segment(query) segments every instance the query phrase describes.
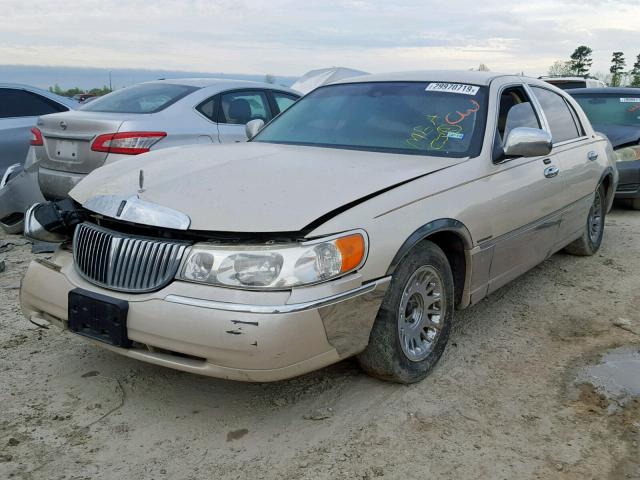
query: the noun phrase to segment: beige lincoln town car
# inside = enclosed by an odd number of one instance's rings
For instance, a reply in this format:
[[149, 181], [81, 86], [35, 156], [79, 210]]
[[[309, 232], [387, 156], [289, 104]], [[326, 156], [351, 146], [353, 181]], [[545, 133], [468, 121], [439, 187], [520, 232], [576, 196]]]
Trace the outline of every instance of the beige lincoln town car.
[[25, 230], [30, 238], [61, 242], [53, 257], [31, 262], [21, 290], [22, 311], [34, 323], [54, 323], [125, 356], [189, 372], [229, 379], [262, 382], [290, 378], [356, 355], [365, 371], [381, 378], [406, 383], [422, 380], [444, 352], [456, 309], [466, 309], [561, 249], [582, 256], [597, 252], [618, 179], [612, 150], [607, 140], [595, 132], [579, 106], [565, 93], [541, 80], [490, 73], [434, 71], [356, 77], [316, 89], [263, 128], [260, 119], [246, 126], [252, 138], [248, 143], [217, 146], [198, 145], [159, 150], [97, 169], [71, 191], [71, 199], [33, 206], [26, 215]]

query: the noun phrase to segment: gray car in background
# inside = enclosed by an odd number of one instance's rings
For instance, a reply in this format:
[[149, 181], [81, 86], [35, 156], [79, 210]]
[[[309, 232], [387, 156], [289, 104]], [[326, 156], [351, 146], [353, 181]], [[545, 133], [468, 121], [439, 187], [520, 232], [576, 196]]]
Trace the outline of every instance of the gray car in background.
[[175, 79], [147, 82], [116, 91], [82, 106], [79, 110], [39, 118], [35, 134], [40, 138], [33, 145], [35, 160], [39, 167], [38, 173], [40, 188], [45, 197], [51, 199], [65, 198], [71, 189], [90, 172], [103, 165], [153, 150], [190, 144], [208, 144], [242, 142], [246, 140], [245, 126], [249, 121], [258, 119], [268, 122], [298, 99], [300, 94], [287, 88], [265, 83], [206, 78], [208, 79]]
[[66, 98], [38, 88], [20, 84], [0, 83], [0, 178], [2, 178], [9, 167], [15, 164], [23, 165], [28, 150], [31, 137], [31, 128], [35, 127], [38, 117], [53, 113], [65, 112], [78, 107], [78, 103], [72, 99]]

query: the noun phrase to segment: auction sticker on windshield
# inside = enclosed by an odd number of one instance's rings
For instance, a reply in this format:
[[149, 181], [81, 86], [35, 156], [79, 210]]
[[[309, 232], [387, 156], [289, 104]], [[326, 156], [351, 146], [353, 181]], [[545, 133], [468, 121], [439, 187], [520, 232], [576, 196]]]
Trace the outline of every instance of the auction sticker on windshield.
[[474, 95], [478, 92], [479, 88], [478, 86], [468, 85], [464, 84], [452, 83], [435, 82], [428, 85], [425, 90], [430, 91], [465, 94], [468, 95]]
[[625, 103], [640, 103], [640, 98], [622, 97], [621, 99], [620, 97], [620, 102]]

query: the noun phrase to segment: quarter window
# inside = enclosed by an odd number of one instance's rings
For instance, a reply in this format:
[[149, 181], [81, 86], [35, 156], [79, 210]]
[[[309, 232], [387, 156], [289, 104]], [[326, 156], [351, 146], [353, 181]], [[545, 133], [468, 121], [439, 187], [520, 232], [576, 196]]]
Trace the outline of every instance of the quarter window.
[[0, 89], [0, 118], [25, 117], [37, 116], [60, 112], [68, 110], [67, 108], [37, 94], [22, 90], [12, 89]]
[[574, 117], [565, 100], [559, 95], [549, 90], [542, 88], [533, 86], [532, 88], [536, 97], [540, 103], [548, 121], [554, 143], [558, 143], [577, 138], [581, 136], [574, 120]]
[[221, 95], [221, 101], [219, 117], [219, 122], [229, 124], [245, 124], [252, 120], [261, 119], [266, 122], [271, 119], [271, 115], [265, 93], [260, 91], [241, 91], [239, 92], [232, 92]]
[[291, 105], [297, 101], [298, 97], [280, 92], [273, 92], [273, 96], [278, 108], [279, 112], [282, 112], [289, 108]]
[[217, 95], [206, 100], [199, 105], [195, 108], [203, 115], [210, 120], [215, 122], [217, 121], [218, 97]]

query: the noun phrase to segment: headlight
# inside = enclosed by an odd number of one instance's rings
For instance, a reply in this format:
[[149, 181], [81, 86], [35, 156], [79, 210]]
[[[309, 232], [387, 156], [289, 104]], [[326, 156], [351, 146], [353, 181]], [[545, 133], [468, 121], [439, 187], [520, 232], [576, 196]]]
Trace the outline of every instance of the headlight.
[[368, 246], [366, 236], [362, 230], [306, 242], [274, 245], [236, 246], [228, 246], [209, 244], [196, 244], [191, 248], [178, 276], [182, 280], [243, 288], [266, 289], [280, 289], [323, 282], [353, 271], [361, 267], [366, 259]]
[[616, 160], [619, 162], [640, 160], [640, 146], [629, 146], [615, 150], [616, 156]]

